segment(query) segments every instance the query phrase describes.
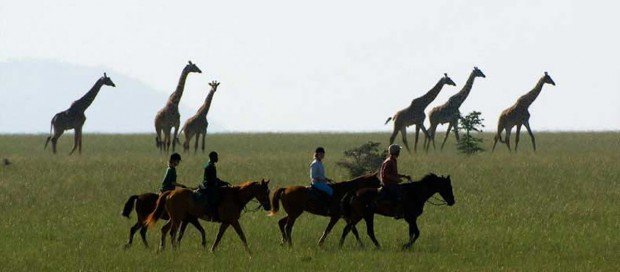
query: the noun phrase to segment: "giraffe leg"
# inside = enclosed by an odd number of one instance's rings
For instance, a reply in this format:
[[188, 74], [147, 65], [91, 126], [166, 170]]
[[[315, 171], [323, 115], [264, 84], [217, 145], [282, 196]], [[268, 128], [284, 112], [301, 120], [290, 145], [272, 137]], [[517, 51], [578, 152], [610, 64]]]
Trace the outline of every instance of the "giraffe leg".
[[408, 152], [410, 153], [411, 151], [408, 144], [407, 140], [406, 131], [406, 127], [402, 127], [404, 128], [400, 128], [402, 129], [400, 130], [403, 142], [403, 143], [405, 146]]
[[512, 151], [510, 147], [510, 139], [511, 129], [513, 128], [506, 128], [506, 132], [505, 141], [507, 148], [508, 146], [509, 151]]
[[460, 141], [460, 137], [458, 131], [458, 120], [457, 118], [454, 122], [453, 126], [456, 140], [458, 142]]
[[173, 153], [175, 151], [176, 143], [179, 142], [178, 137], [178, 125], [175, 125], [174, 130], [172, 141], [172, 149]]
[[166, 129], [164, 132], [164, 149], [167, 153], [169, 151], [170, 143], [171, 145], [170, 139], [171, 133], [171, 129]]
[[189, 147], [191, 143], [191, 137], [190, 133], [186, 128], [184, 131], [185, 139], [183, 144], [183, 148], [184, 152], [189, 152]]
[[[423, 124], [420, 127], [422, 131], [424, 134], [425, 139], [430, 137], [429, 133]], [[427, 149], [426, 151], [428, 151]]]
[[199, 143], [200, 135], [202, 134], [198, 133], [196, 135], [194, 150], [194, 153], [197, 153]]
[[494, 150], [499, 139], [501, 142], [501, 133], [504, 128], [503, 127], [500, 122], [500, 124], [498, 124], [497, 132], [495, 136], [494, 137], [494, 143], [492, 148], [492, 152], [494, 152]]
[[206, 132], [206, 128], [202, 135], [202, 144], [201, 148], [203, 153], [205, 152], [205, 142]]
[[56, 130], [55, 128], [53, 137], [51, 139], [52, 144], [52, 148], [53, 154], [56, 154], [57, 150], [57, 142], [60, 137], [64, 132], [64, 130], [60, 129]]
[[427, 152], [430, 147], [431, 142], [432, 142], [434, 150], [436, 150], [435, 141], [436, 130], [438, 125], [437, 123], [431, 123], [431, 125], [429, 129], [429, 141], [427, 144], [427, 148], [426, 146]]
[[414, 146], [414, 153], [417, 153], [417, 146], [419, 137], [420, 125], [416, 125], [415, 135]]
[[401, 129], [398, 129], [396, 125], [395, 123], [392, 134], [390, 137], [390, 145], [394, 143], [396, 137], [399, 131], [401, 131]]
[[516, 128], [515, 143], [514, 150], [516, 154], [518, 146], [520, 136], [521, 126], [523, 125], [519, 124]]
[[451, 124], [453, 123], [449, 123], [448, 126], [446, 133], [446, 134], [443, 141], [441, 147], [441, 149], [442, 151], [451, 131], [453, 125]]
[[76, 149], [77, 149], [80, 135], [79, 129], [77, 127], [74, 132], [74, 144], [72, 149], [69, 155], [72, 155]]
[[82, 147], [83, 133], [81, 128], [79, 132], [78, 145], [78, 154], [81, 154], [82, 150]]
[[530, 128], [529, 124], [529, 120], [528, 119], [525, 123], [524, 121], [524, 126], [525, 126], [531, 139], [534, 151], [536, 151], [536, 147], [535, 138]]

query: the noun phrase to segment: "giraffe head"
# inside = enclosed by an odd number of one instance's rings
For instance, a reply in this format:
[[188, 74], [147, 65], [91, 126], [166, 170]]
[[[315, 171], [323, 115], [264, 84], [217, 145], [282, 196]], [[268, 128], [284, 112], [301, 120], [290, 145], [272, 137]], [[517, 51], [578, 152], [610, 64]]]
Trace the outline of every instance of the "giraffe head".
[[474, 67], [474, 68], [473, 72], [475, 77], [479, 77], [486, 78], [486, 77], [482, 71], [477, 67]]
[[100, 79], [101, 81], [102, 79], [103, 85], [107, 85], [112, 87], [116, 87], [116, 86], [111, 79], [111, 77], [110, 79], [104, 71], [104, 74], [102, 78]]
[[188, 63], [185, 68], [185, 70], [189, 73], [202, 73], [202, 72], [195, 64], [190, 61], [188, 61]]
[[556, 86], [554, 85], [556, 85], [552, 78], [549, 76], [547, 72], [544, 73], [543, 82], [549, 84]]
[[216, 81], [213, 81], [209, 83], [209, 87], [210, 86], [212, 87], [212, 91], [214, 91], [215, 92], [220, 84], [220, 83]]
[[451, 85], [452, 86], [456, 86], [456, 85], [450, 77], [448, 77], [447, 73], [444, 73], [444, 77], [442, 78], [443, 82], [443, 84]]

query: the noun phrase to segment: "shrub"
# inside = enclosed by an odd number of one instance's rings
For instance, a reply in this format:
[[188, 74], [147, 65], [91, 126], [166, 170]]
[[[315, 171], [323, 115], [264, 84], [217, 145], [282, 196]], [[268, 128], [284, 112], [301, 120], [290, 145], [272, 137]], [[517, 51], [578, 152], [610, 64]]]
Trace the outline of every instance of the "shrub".
[[481, 146], [482, 142], [483, 142], [482, 138], [475, 137], [471, 134], [473, 131], [478, 132], [482, 132], [482, 129], [480, 128], [485, 126], [481, 123], [485, 119], [480, 118], [481, 112], [473, 111], [464, 117], [462, 116], [459, 117], [460, 121], [460, 125], [465, 131], [465, 135], [461, 137], [458, 142], [457, 147], [458, 151], [464, 154], [469, 155], [480, 152], [483, 152], [484, 150]]
[[387, 155], [387, 150], [380, 148], [380, 143], [370, 141], [356, 148], [355, 148], [344, 151], [345, 158], [337, 163], [338, 166], [345, 168], [349, 171], [351, 178], [378, 171], [383, 161]]

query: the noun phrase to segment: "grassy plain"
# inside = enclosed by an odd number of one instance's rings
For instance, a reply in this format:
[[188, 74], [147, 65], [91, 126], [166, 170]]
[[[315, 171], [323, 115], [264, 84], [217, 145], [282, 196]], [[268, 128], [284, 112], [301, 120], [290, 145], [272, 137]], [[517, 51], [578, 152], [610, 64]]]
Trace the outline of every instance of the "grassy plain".
[[[451, 175], [457, 203], [452, 207], [427, 206], [419, 221], [421, 236], [411, 251], [401, 251], [400, 247], [406, 240], [407, 228], [405, 222], [377, 216], [377, 236], [384, 248], [378, 251], [371, 248], [362, 223], [359, 228], [367, 248], [358, 248], [351, 236], [342, 250], [336, 246], [343, 223], [337, 224], [323, 249], [315, 245], [327, 222], [326, 218], [304, 215], [297, 223], [293, 234], [294, 248], [281, 247], [277, 222], [283, 212], [274, 218], [261, 211], [242, 215], [242, 223], [254, 254], [249, 259], [232, 229], [227, 232], [217, 253], [212, 254], [200, 247], [198, 232], [190, 227], [180, 250], [155, 253], [160, 228], [149, 231], [150, 250], [143, 248], [139, 240], [128, 250], [122, 249], [135, 216], [130, 221], [120, 216], [121, 207], [130, 195], [157, 190], [166, 166], [166, 156], [156, 151], [152, 135], [84, 135], [84, 155], [66, 156], [72, 144], [72, 135], [65, 135], [60, 142], [60, 154], [55, 156], [43, 149], [44, 135], [0, 135], [0, 158], [9, 158], [13, 164], [0, 168], [0, 205], [2, 212], [0, 223], [0, 270], [9, 271], [70, 270], [108, 271], [123, 270], [139, 271], [156, 270], [246, 270], [253, 271], [276, 270], [360, 271], [371, 270], [394, 271], [459, 270], [480, 271], [512, 270], [527, 271], [554, 270], [561, 271], [620, 270], [620, 133], [605, 133], [537, 133], [539, 152], [533, 153], [528, 135], [523, 135], [519, 154], [510, 154], [503, 145], [494, 153], [487, 152], [469, 157], [456, 154], [453, 138], [443, 152], [404, 154], [399, 164], [400, 171], [418, 178], [428, 172]], [[343, 151], [371, 140], [386, 143], [388, 134], [217, 134], [208, 136], [206, 148], [220, 152], [219, 176], [235, 183], [252, 179], [271, 178], [273, 187], [308, 183], [307, 170], [313, 148], [320, 144], [327, 149], [326, 169], [335, 181], [348, 178], [345, 170], [335, 166]], [[206, 154], [186, 155], [177, 171], [181, 183], [194, 186], [200, 182]], [[209, 243], [213, 241], [217, 225], [203, 222]], [[485, 148], [490, 149], [491, 134], [485, 134]]]

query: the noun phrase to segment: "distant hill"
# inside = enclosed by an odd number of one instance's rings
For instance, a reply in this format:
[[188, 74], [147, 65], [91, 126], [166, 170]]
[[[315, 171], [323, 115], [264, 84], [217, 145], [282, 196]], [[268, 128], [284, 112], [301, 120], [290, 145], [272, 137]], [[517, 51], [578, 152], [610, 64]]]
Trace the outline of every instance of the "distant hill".
[[[51, 119], [57, 112], [67, 109], [72, 102], [80, 97], [89, 90], [98, 78], [102, 76], [103, 72], [107, 72], [117, 86], [116, 88], [106, 87], [102, 88], [95, 101], [86, 112], [87, 119], [84, 129], [85, 133], [103, 132], [108, 133], [135, 133], [154, 132], [153, 120], [156, 113], [165, 103], [170, 91], [157, 90], [135, 79], [117, 73], [113, 70], [100, 67], [88, 67], [47, 60], [23, 60], [18, 61], [0, 62], [0, 133], [49, 133]], [[195, 109], [190, 109], [180, 104], [181, 122], [195, 113]], [[215, 132], [224, 130], [214, 121], [210, 120], [209, 132]]]

